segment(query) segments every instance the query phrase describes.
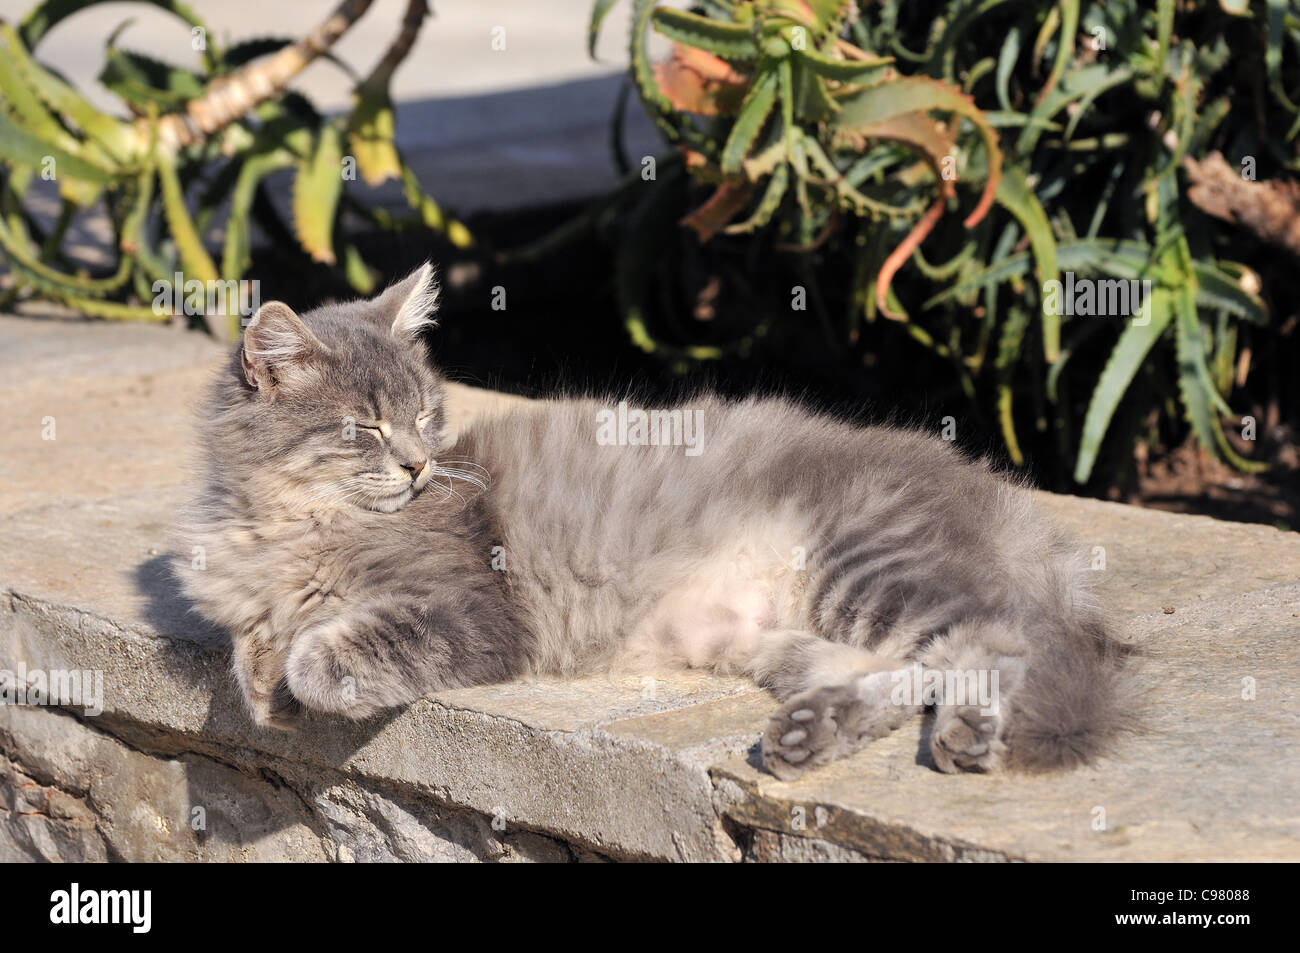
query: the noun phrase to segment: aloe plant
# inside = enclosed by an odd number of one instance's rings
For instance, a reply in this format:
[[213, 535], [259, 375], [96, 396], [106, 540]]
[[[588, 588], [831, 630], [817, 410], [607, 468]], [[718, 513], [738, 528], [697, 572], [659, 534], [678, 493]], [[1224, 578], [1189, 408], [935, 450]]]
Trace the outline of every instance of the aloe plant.
[[[124, 120], [100, 111], [34, 56], [42, 39], [58, 22], [102, 0], [45, 0], [16, 25], [0, 22], [0, 249], [15, 280], [5, 299], [31, 294], [61, 301], [84, 313], [105, 318], [161, 320], [171, 312], [143, 305], [154, 298], [154, 281], [172, 282], [178, 272], [185, 281], [228, 282], [243, 278], [251, 263], [250, 218], [259, 217], [272, 231], [291, 231], [307, 257], [333, 268], [358, 291], [369, 292], [376, 278], [344, 228], [350, 215], [367, 227], [420, 224], [443, 231], [456, 245], [470, 244], [470, 233], [426, 194], [395, 144], [390, 79], [411, 48], [427, 10], [426, 0], [411, 0], [393, 46], [364, 79], [327, 50], [369, 8], [371, 0], [345, 0], [304, 39], [254, 38], [224, 48], [216, 43], [195, 11], [176, 0], [143, 0], [174, 15], [202, 40], [194, 69], [172, 66], [118, 45], [126, 23], [108, 37], [100, 82], [120, 99], [133, 118]], [[115, 232], [118, 261], [109, 275], [90, 277], [73, 267], [63, 247], [67, 226], [77, 212], [98, 207], [107, 214]], [[285, 90], [291, 77], [322, 54], [356, 81], [354, 105], [347, 115], [325, 118], [303, 96]], [[351, 168], [368, 187], [398, 180], [413, 212], [399, 219], [349, 198], [345, 189]], [[52, 230], [44, 233], [28, 205], [34, 180], [42, 175], [57, 180], [62, 209]], [[291, 221], [287, 229], [267, 196], [267, 177], [283, 170], [293, 174]], [[205, 314], [212, 331], [226, 338], [239, 334], [240, 316], [227, 302], [225, 314]], [[221, 252], [215, 256], [202, 238], [228, 201]]]
[[[1182, 421], [1209, 450], [1242, 470], [1262, 467], [1239, 454], [1225, 436], [1244, 325], [1270, 324], [1257, 273], [1234, 258], [1231, 235], [1190, 203], [1179, 163], [1216, 148], [1278, 176], [1295, 172], [1300, 113], [1295, 57], [1300, 49], [1300, 16], [1287, 0], [1131, 0], [1035, 2], [1012, 0], [884, 0], [855, 4], [838, 0], [704, 0], [685, 10], [632, 0], [629, 76], [645, 108], [677, 153], [649, 189], [639, 187], [636, 173], [598, 212], [628, 215], [615, 270], [624, 320], [634, 343], [681, 365], [749, 352], [777, 319], [769, 308], [735, 339], [701, 345], [656, 302], [654, 272], [642, 263], [663, 261], [670, 236], [651, 223], [670, 188], [705, 196], [681, 222], [705, 247], [778, 236], [753, 254], [794, 258], [818, 299], [845, 302], [843, 315], [820, 314], [823, 332], [847, 352], [858, 346], [862, 322], [900, 320], [913, 340], [939, 354], [972, 402], [990, 401], [1009, 458], [1022, 465], [1025, 429], [1054, 434], [1057, 451], [1079, 484], [1087, 482], [1138, 373], [1172, 365], [1171, 389], [1129, 401], [1128, 423], [1176, 404]], [[1138, 320], [1073, 316], [1049, 305], [1050, 290], [1075, 274], [1091, 279], [1149, 281], [1151, 293]], [[596, 0], [591, 15], [590, 49], [616, 0]], [[1100, 369], [1074, 357], [1103, 338], [1112, 341]], [[653, 63], [646, 43], [656, 33], [673, 42], [668, 60]], [[805, 321], [805, 311], [779, 320]]]

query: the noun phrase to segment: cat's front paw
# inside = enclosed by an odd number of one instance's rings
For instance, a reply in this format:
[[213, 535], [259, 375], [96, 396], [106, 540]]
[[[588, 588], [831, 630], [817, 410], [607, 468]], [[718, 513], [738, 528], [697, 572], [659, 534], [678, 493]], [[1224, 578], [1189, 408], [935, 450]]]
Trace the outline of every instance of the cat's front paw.
[[878, 735], [872, 716], [873, 709], [863, 699], [855, 684], [822, 687], [795, 696], [772, 715], [762, 741], [763, 765], [782, 781], [794, 780], [807, 770], [830, 762], [855, 751]]
[[373, 709], [359, 698], [358, 685], [359, 673], [354, 670], [355, 653], [350, 650], [355, 636], [349, 619], [345, 616], [307, 629], [296, 636], [286, 666], [288, 684], [292, 695], [305, 706], [314, 710], [358, 718], [371, 714]]
[[938, 768], [946, 773], [995, 771], [1002, 766], [1006, 752], [1006, 746], [1002, 739], [1002, 719], [998, 713], [984, 714], [978, 706], [937, 706], [931, 738], [931, 752]]
[[291, 712], [270, 711], [263, 714], [254, 713], [254, 721], [260, 727], [265, 727], [287, 732], [297, 731], [301, 725], [302, 715], [301, 710]]
[[287, 682], [282, 680], [278, 689], [273, 693], [263, 693], [251, 695], [247, 698], [251, 717], [256, 725], [283, 731], [297, 731], [303, 715], [303, 707], [290, 691]]

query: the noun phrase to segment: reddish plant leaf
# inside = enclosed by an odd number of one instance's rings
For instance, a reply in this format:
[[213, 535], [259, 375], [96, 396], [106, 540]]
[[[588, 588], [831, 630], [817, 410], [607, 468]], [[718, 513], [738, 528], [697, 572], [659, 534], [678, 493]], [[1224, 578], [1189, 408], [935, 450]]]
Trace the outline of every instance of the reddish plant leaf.
[[938, 122], [922, 110], [897, 115], [850, 130], [839, 131], [836, 136], [837, 141], [845, 143], [864, 153], [870, 140], [896, 142], [919, 152], [933, 172], [942, 196], [949, 197], [955, 194], [955, 176], [945, 176], [942, 164], [945, 158], [953, 155], [955, 137], [950, 127]]
[[890, 310], [887, 303], [887, 294], [893, 277], [914, 251], [928, 235], [943, 215], [947, 199], [942, 194], [898, 246], [888, 257], [883, 264], [877, 277], [876, 290], [876, 304], [880, 313], [893, 320], [905, 320], [905, 317]]
[[722, 184], [705, 203], [682, 219], [679, 224], [694, 229], [699, 236], [701, 242], [706, 242], [730, 223], [735, 216], [747, 206], [755, 187], [750, 183], [740, 182]]
[[750, 84], [750, 77], [738, 71], [728, 62], [704, 50], [674, 43], [670, 59], [654, 66], [656, 81], [675, 109], [708, 117], [731, 116], [737, 113]]

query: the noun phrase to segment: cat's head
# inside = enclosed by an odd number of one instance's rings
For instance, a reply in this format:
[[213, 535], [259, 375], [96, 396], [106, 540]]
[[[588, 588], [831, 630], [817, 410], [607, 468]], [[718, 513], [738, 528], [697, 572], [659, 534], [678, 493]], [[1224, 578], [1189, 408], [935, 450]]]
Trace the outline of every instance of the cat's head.
[[223, 467], [238, 469], [237, 477], [262, 499], [293, 511], [355, 507], [382, 512], [398, 511], [422, 491], [437, 469], [437, 453], [445, 446], [443, 381], [429, 363], [421, 333], [432, 322], [439, 289], [432, 268], [427, 264], [372, 299], [328, 305], [299, 316], [284, 302], [263, 304], [247, 327], [226, 379], [224, 407], [209, 450]]

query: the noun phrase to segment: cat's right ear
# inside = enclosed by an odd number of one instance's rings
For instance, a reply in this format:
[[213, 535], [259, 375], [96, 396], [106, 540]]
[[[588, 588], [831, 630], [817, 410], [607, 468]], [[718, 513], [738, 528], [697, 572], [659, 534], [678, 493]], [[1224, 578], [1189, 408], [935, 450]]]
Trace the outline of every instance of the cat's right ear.
[[288, 305], [277, 301], [262, 305], [244, 331], [241, 360], [244, 376], [247, 383], [273, 399], [282, 387], [300, 373], [308, 362], [326, 349]]

